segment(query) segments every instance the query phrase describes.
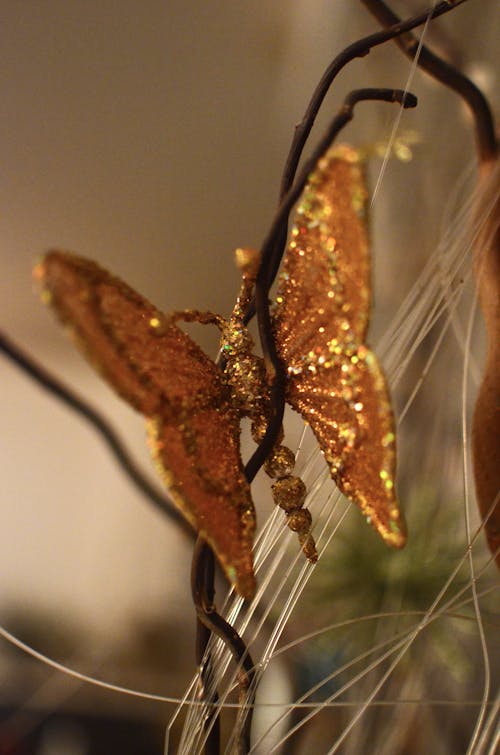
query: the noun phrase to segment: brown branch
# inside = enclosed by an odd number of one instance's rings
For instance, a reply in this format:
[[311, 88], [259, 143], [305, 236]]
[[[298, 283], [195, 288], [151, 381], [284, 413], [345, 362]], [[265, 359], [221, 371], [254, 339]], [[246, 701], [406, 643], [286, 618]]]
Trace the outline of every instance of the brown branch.
[[[420, 46], [419, 40], [412, 33], [406, 32], [394, 38], [395, 44], [412, 60], [418, 55], [417, 65], [422, 69], [447, 88], [457, 93], [464, 101], [468, 107], [474, 120], [477, 146], [480, 163], [491, 162], [497, 158], [497, 145], [495, 135], [494, 119], [487, 99], [478, 87], [464, 74], [425, 46]], [[386, 4], [383, 0], [360, 0], [385, 29], [401, 23], [400, 19]]]
[[[237, 665], [237, 676], [240, 705], [248, 705], [242, 724], [238, 744], [238, 755], [246, 755], [250, 748], [250, 732], [252, 716], [252, 702], [254, 691], [254, 664], [246, 646], [236, 630], [218, 614], [213, 603], [214, 595], [213, 585], [214, 569], [214, 561], [213, 552], [203, 538], [199, 537], [196, 543], [193, 556], [191, 576], [192, 595], [198, 621], [207, 629], [208, 633], [197, 631], [197, 662], [202, 665], [201, 676], [203, 688], [201, 694], [206, 694], [206, 682], [210, 675], [209, 662], [205, 658], [205, 650], [211, 633], [220, 638], [229, 649]], [[218, 720], [208, 735], [206, 753], [218, 752], [214, 749], [218, 736]], [[214, 704], [217, 698], [215, 697], [207, 703]]]
[[0, 330], [0, 351], [12, 362], [41, 387], [90, 423], [103, 439], [123, 471], [142, 494], [190, 539], [194, 539], [194, 532], [167, 496], [160, 494], [142, 473], [126, 449], [123, 443], [109, 422], [95, 409], [82, 398], [43, 367], [17, 345]]

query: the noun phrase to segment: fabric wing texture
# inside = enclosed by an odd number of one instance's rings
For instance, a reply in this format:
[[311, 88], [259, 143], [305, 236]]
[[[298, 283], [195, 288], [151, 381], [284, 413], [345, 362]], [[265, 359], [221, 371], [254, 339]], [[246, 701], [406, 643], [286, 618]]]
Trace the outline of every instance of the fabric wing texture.
[[67, 326], [89, 360], [118, 394], [147, 418], [150, 448], [158, 470], [175, 503], [193, 527], [212, 547], [222, 567], [240, 595], [249, 599], [255, 590], [252, 556], [255, 517], [249, 486], [244, 475], [239, 446], [239, 417], [230, 404], [230, 394], [220, 370], [184, 332], [135, 291], [91, 261], [63, 252], [49, 252], [34, 271], [42, 286], [42, 299], [48, 303]]
[[274, 328], [277, 348], [288, 372], [287, 400], [311, 426], [337, 485], [346, 496], [358, 505], [366, 518], [390, 546], [403, 547], [406, 538], [404, 525], [395, 494], [395, 467], [396, 463], [394, 421], [385, 378], [374, 354], [365, 343], [369, 319], [371, 288], [369, 250], [366, 219], [367, 196], [361, 159], [357, 151], [345, 145], [332, 149], [319, 163], [309, 178], [296, 212], [278, 286], [274, 316]]

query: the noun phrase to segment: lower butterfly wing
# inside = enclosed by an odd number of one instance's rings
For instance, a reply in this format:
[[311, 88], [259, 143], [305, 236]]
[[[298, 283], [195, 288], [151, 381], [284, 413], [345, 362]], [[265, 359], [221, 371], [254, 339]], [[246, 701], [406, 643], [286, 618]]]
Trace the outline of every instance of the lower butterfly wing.
[[159, 474], [175, 502], [196, 530], [210, 544], [227, 576], [242, 597], [251, 598], [256, 590], [252, 562], [252, 548], [255, 525], [255, 512], [240, 464], [239, 443], [239, 424], [237, 415], [229, 408], [222, 413], [219, 408], [207, 406], [194, 413], [188, 412], [173, 422], [164, 416], [157, 416], [148, 420], [149, 446]]
[[287, 399], [294, 409], [300, 412], [315, 434], [330, 469], [331, 475], [340, 490], [352, 501], [358, 505], [366, 519], [389, 545], [402, 548], [406, 539], [404, 523], [395, 497], [395, 441], [392, 413], [384, 379], [374, 354], [362, 345], [355, 351], [355, 363], [332, 359], [315, 367], [314, 371], [307, 370], [292, 377], [288, 383]]
[[252, 551], [255, 517], [248, 484], [245, 478], [239, 448], [239, 418], [232, 408], [229, 391], [218, 368], [189, 337], [131, 288], [89, 260], [59, 252], [49, 252], [37, 266], [34, 273], [42, 287], [42, 297], [68, 327], [86, 356], [117, 393], [148, 418], [153, 455], [173, 499], [185, 517], [213, 548], [228, 577], [242, 596], [251, 597], [255, 587], [252, 560]]
[[288, 373], [287, 400], [311, 425], [329, 465], [332, 476], [344, 494], [356, 503], [388, 544], [401, 547], [405, 541], [404, 527], [395, 496], [395, 454], [394, 423], [385, 380], [375, 356], [364, 343], [368, 326], [370, 299], [369, 251], [366, 224], [366, 192], [360, 155], [348, 146], [335, 147], [321, 160], [309, 178], [296, 212], [279, 282], [273, 318], [276, 347]]

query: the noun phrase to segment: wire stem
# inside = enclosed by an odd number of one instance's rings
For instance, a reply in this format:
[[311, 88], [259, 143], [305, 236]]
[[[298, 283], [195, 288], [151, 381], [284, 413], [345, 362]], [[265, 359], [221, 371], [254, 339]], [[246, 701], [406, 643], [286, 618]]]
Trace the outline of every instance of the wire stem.
[[[250, 748], [250, 734], [252, 714], [252, 710], [254, 667], [252, 659], [245, 644], [235, 629], [218, 614], [213, 603], [214, 595], [213, 585], [214, 569], [214, 559], [212, 551], [203, 538], [199, 537], [196, 542], [193, 556], [191, 576], [192, 597], [196, 610], [198, 622], [207, 629], [208, 633], [197, 632], [197, 636], [203, 640], [197, 647], [197, 661], [202, 667], [202, 680], [210, 673], [205, 655], [206, 646], [211, 632], [220, 638], [229, 649], [237, 665], [237, 676], [239, 688], [239, 704], [248, 706], [242, 721], [238, 745], [238, 755], [246, 755]], [[208, 735], [207, 743], [210, 748], [214, 746], [215, 735], [212, 728]], [[206, 752], [211, 754], [212, 750], [207, 749]], [[252, 699], [248, 699], [249, 694]]]
[[[303, 117], [296, 127], [283, 172], [280, 191], [281, 202], [292, 186], [303, 150], [324, 100], [334, 80], [344, 67], [354, 59], [368, 55], [371, 50], [456, 8], [468, 0], [444, 0], [423, 12], [403, 22], [399, 21], [391, 27], [367, 36], [350, 45], [337, 55], [325, 70], [312, 95]], [[276, 244], [276, 249], [271, 251], [269, 260], [262, 260], [261, 267], [268, 267], [269, 288], [277, 273], [285, 247], [287, 234], [287, 225], [284, 224]], [[256, 313], [256, 300], [251, 303], [245, 318], [245, 323], [249, 322]]]
[[[474, 119], [476, 139], [479, 158], [481, 163], [491, 162], [496, 159], [498, 151], [496, 142], [494, 120], [488, 101], [479, 88], [464, 74], [449, 63], [438, 56], [427, 47], [419, 45], [419, 40], [412, 34], [407, 32], [393, 39], [398, 46], [410, 59], [414, 59], [419, 49], [418, 66], [446, 87], [456, 92], [466, 103]], [[360, 0], [385, 29], [401, 23], [400, 19], [386, 4], [383, 0]]]
[[68, 387], [39, 364], [0, 330], [0, 351], [12, 362], [23, 371], [42, 388], [50, 393], [67, 406], [88, 421], [101, 436], [122, 469], [138, 490], [164, 515], [177, 526], [189, 539], [194, 539], [194, 532], [167, 497], [158, 492], [141, 472], [115, 431], [107, 420], [95, 409]]

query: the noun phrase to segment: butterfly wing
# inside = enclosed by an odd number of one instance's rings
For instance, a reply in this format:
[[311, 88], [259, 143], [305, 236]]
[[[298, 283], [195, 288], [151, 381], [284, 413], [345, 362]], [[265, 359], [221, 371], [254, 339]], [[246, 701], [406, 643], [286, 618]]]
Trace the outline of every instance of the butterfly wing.
[[395, 446], [394, 423], [385, 379], [375, 356], [364, 343], [369, 320], [370, 292], [369, 250], [365, 216], [367, 196], [360, 157], [351, 147], [341, 146], [331, 150], [310, 176], [296, 213], [278, 287], [274, 317], [275, 336], [278, 352], [288, 371], [287, 399], [312, 427], [337, 485], [348, 498], [358, 504], [365, 516], [388, 544], [401, 548], [405, 541], [404, 526], [395, 495]]
[[147, 417], [151, 450], [160, 474], [174, 501], [188, 521], [211, 545], [228, 577], [242, 596], [250, 598], [255, 588], [252, 560], [252, 548], [255, 518], [249, 487], [244, 476], [239, 447], [239, 417], [231, 406], [228, 389], [218, 368], [189, 337], [132, 289], [91, 261], [62, 252], [49, 252], [34, 271], [42, 286], [42, 299], [47, 301], [70, 330], [87, 357], [118, 394]]

